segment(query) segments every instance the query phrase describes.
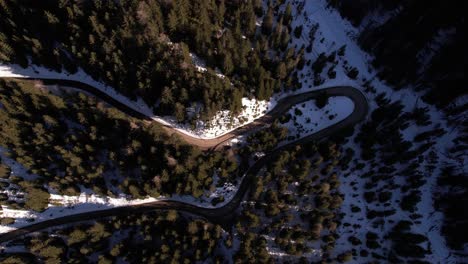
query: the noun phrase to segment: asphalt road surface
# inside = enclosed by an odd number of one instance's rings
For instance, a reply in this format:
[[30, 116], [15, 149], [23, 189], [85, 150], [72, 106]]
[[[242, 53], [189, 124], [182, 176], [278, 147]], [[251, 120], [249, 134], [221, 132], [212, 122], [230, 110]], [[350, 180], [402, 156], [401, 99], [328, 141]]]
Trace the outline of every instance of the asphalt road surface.
[[[225, 205], [215, 208], [207, 208], [179, 201], [164, 200], [135, 205], [126, 206], [75, 214], [38, 222], [0, 235], [0, 243], [7, 242], [20, 236], [48, 228], [78, 222], [113, 216], [122, 216], [151, 211], [172, 209], [182, 211], [202, 217], [210, 221], [221, 225], [226, 228], [230, 226], [240, 204], [252, 185], [254, 179], [261, 168], [273, 160], [283, 150], [312, 141], [316, 141], [335, 134], [345, 128], [351, 127], [365, 119], [368, 112], [368, 104], [366, 98], [358, 89], [348, 86], [338, 86], [289, 96], [280, 100], [273, 110], [253, 122], [238, 128], [229, 133], [214, 139], [202, 139], [189, 136], [170, 126], [165, 126], [166, 131], [171, 134], [176, 133], [188, 143], [204, 149], [216, 149], [229, 140], [237, 136], [268, 125], [277, 117], [289, 110], [294, 105], [317, 98], [321, 93], [331, 96], [344, 96], [350, 98], [354, 104], [354, 110], [348, 117], [331, 126], [275, 149], [254, 163], [246, 172], [235, 196]], [[156, 122], [148, 116], [131, 108], [92, 86], [76, 81], [56, 79], [47, 79], [29, 78], [35, 80], [40, 80], [46, 85], [56, 85], [76, 88], [90, 93], [131, 116], [147, 121]]]

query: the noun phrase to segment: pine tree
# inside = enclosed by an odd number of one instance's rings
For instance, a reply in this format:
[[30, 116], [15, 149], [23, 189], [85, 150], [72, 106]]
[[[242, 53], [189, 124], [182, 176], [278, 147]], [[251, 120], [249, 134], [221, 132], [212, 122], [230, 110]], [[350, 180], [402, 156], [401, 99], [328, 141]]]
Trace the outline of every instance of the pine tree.
[[270, 6], [269, 6], [266, 14], [263, 20], [262, 25], [262, 33], [266, 35], [267, 35], [271, 34], [273, 26], [273, 8]]
[[302, 35], [303, 25], [298, 25], [300, 26], [295, 27], [294, 32], [293, 32], [295, 37], [298, 38], [300, 38]]
[[225, 1], [223, 0], [221, 0], [219, 4], [218, 3], [217, 12], [217, 18], [218, 24], [221, 28], [223, 26], [224, 18], [224, 17], [226, 10]]
[[166, 220], [170, 222], [175, 222], [177, 218], [177, 211], [175, 210], [169, 210], [166, 215]]
[[11, 59], [14, 53], [12, 48], [11, 47], [11, 46], [6, 43], [6, 37], [0, 31], [0, 61], [9, 62]]
[[223, 71], [226, 75], [230, 75], [234, 69], [233, 60], [232, 62], [231, 53], [228, 51], [226, 51], [224, 55], [223, 62]]
[[193, 235], [197, 233], [198, 231], [198, 227], [197, 222], [193, 221], [188, 224], [188, 228], [187, 230], [189, 234]]
[[190, 0], [178, 0], [176, 5], [178, 10], [178, 14], [182, 28], [184, 28], [187, 26], [188, 26], [190, 15]]
[[57, 24], [60, 22], [58, 18], [53, 14], [50, 12], [45, 10], [44, 13], [45, 16], [47, 21], [48, 21], [48, 23], [52, 25]]
[[164, 87], [164, 88], [161, 95], [161, 103], [167, 105], [172, 104], [173, 100], [173, 98], [171, 90], [169, 87]]
[[337, 54], [339, 55], [337, 56], [343, 56], [345, 55], [346, 45], [344, 45], [340, 47]]
[[230, 109], [231, 113], [236, 114], [240, 112], [242, 108], [242, 93], [241, 91], [236, 89], [236, 90], [233, 91], [232, 100]]
[[140, 23], [146, 24], [146, 33], [153, 38], [158, 37], [159, 33], [164, 31], [164, 27], [163, 16], [161, 9], [157, 1], [153, 1], [143, 2], [143, 1], [138, 4], [137, 17]]
[[257, 92], [256, 96], [258, 100], [263, 100], [267, 99], [264, 78], [260, 78], [262, 79], [259, 79], [259, 83], [258, 85]]
[[97, 222], [87, 231], [88, 234], [91, 238], [90, 242], [97, 242], [104, 238], [106, 238], [110, 236], [111, 234], [105, 229], [107, 229], [105, 225], [101, 223]]
[[185, 119], [185, 108], [181, 103], [177, 102], [174, 107], [174, 111], [176, 119], [179, 122], [183, 122]]
[[188, 95], [187, 89], [183, 88], [181, 88], [179, 97], [178, 98], [180, 102], [184, 103], [188, 102], [189, 98], [189, 93]]
[[283, 80], [287, 75], [287, 71], [286, 66], [284, 62], [280, 62], [277, 67], [276, 70], [276, 76], [278, 79]]
[[288, 3], [285, 10], [284, 18], [283, 23], [285, 26], [289, 26], [291, 22], [292, 18], [292, 8], [290, 2], [288, 2]]
[[8, 5], [5, 0], [0, 0], [0, 10], [4, 10], [9, 16], [10, 14], [10, 10], [8, 6]]
[[282, 31], [280, 41], [280, 47], [283, 52], [287, 47], [289, 43], [290, 39], [290, 37], [289, 33], [287, 29], [286, 29]]
[[249, 37], [250, 37], [254, 36], [256, 29], [256, 16], [251, 2], [249, 1], [247, 5], [245, 10], [245, 14], [243, 17], [243, 18], [245, 22], [245, 34]]
[[255, 13], [257, 16], [261, 16], [263, 13], [263, 7], [262, 9], [263, 1], [261, 0], [254, 0], [254, 9]]
[[68, 245], [70, 245], [82, 242], [87, 238], [86, 232], [85, 232], [80, 229], [74, 229], [68, 236], [68, 241], [67, 239]]
[[167, 25], [168, 30], [173, 33], [174, 32], [178, 29], [179, 23], [179, 21], [178, 16], [175, 9], [173, 7], [169, 13], [166, 25]]
[[210, 44], [211, 40], [211, 24], [207, 10], [208, 10], [208, 6], [205, 4], [201, 4], [199, 10], [200, 8], [199, 17], [199, 24], [197, 28], [196, 26], [196, 33], [195, 40], [197, 47], [198, 50], [202, 51], [207, 49], [206, 43]]
[[273, 35], [271, 36], [272, 40], [272, 46], [277, 49], [278, 48], [280, 48], [281, 42], [281, 37], [283, 33], [283, 26], [282, 24], [283, 18], [282, 15], [279, 19], [279, 21], [274, 29]]

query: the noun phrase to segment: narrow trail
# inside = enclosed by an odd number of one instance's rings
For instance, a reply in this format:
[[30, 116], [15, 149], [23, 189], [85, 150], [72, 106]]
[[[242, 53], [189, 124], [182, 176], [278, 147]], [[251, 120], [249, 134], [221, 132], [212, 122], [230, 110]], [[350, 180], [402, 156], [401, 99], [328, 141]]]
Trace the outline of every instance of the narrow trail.
[[[170, 126], [164, 125], [166, 131], [170, 134], [177, 134], [188, 143], [204, 149], [217, 149], [230, 139], [270, 124], [274, 119], [287, 111], [294, 105], [311, 100], [324, 93], [328, 96], [346, 96], [354, 102], [354, 110], [348, 117], [324, 129], [277, 148], [264, 156], [247, 169], [236, 194], [229, 202], [222, 206], [215, 208], [208, 208], [179, 201], [164, 200], [135, 205], [125, 206], [70, 215], [47, 220], [16, 229], [6, 233], [0, 234], [0, 244], [21, 236], [44, 229], [61, 225], [101, 218], [113, 216], [122, 216], [157, 210], [167, 210], [172, 209], [187, 212], [199, 216], [228, 228], [236, 214], [237, 209], [252, 185], [254, 179], [261, 168], [273, 160], [283, 150], [312, 141], [316, 141], [334, 134], [345, 128], [353, 126], [366, 118], [368, 111], [368, 103], [361, 91], [353, 87], [347, 86], [336, 86], [289, 96], [280, 100], [274, 109], [251, 123], [247, 124], [219, 137], [211, 139], [201, 139], [187, 135]], [[142, 113], [131, 108], [96, 88], [87, 84], [76, 81], [57, 79], [25, 78], [42, 81], [46, 85], [57, 85], [76, 88], [92, 94], [102, 100], [131, 116], [152, 122], [156, 121]]]

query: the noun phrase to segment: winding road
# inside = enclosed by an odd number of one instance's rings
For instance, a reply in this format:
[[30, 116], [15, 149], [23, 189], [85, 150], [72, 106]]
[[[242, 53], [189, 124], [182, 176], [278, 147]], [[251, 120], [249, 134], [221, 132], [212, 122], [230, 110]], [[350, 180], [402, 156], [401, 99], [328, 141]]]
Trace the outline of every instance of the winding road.
[[[229, 202], [222, 206], [215, 208], [207, 208], [183, 202], [170, 200], [164, 200], [135, 205], [125, 206], [64, 216], [32, 224], [0, 235], [0, 243], [6, 242], [23, 235], [56, 226], [112, 216], [120, 216], [163, 209], [167, 210], [172, 209], [186, 212], [203, 217], [212, 222], [228, 227], [235, 215], [238, 207], [252, 185], [254, 178], [262, 167], [272, 161], [282, 151], [288, 148], [308, 142], [315, 141], [334, 134], [343, 129], [353, 126], [366, 118], [368, 111], [368, 104], [366, 98], [358, 89], [348, 86], [337, 86], [289, 96], [280, 100], [274, 109], [254, 121], [217, 138], [211, 139], [202, 139], [189, 136], [169, 126], [165, 126], [166, 131], [177, 134], [190, 144], [195, 145], [203, 149], [216, 149], [227, 141], [237, 136], [269, 124], [277, 117], [295, 105], [315, 98], [323, 93], [329, 96], [346, 96], [354, 102], [354, 111], [344, 119], [324, 129], [277, 148], [261, 158], [246, 171], [236, 194]], [[56, 85], [77, 88], [90, 93], [126, 113], [132, 116], [143, 120], [154, 121], [153, 119], [131, 108], [96, 88], [87, 84], [76, 81], [56, 79], [25, 78], [29, 79], [40, 80], [46, 85]]]

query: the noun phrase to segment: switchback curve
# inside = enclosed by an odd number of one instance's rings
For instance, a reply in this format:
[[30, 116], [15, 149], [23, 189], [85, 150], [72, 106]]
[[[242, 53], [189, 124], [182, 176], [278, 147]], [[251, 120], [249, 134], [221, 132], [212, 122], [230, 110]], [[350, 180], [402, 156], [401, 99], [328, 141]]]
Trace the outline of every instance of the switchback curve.
[[[23, 235], [56, 226], [95, 219], [106, 217], [126, 215], [157, 210], [167, 210], [172, 209], [186, 212], [197, 215], [224, 226], [230, 222], [245, 195], [249, 190], [255, 177], [261, 168], [273, 160], [281, 151], [294, 146], [321, 139], [334, 134], [344, 128], [353, 126], [366, 118], [368, 111], [368, 102], [360, 90], [349, 86], [336, 86], [289, 96], [280, 100], [274, 109], [262, 117], [223, 136], [213, 139], [203, 139], [191, 137], [169, 126], [165, 126], [168, 132], [176, 133], [189, 143], [204, 149], [215, 148], [233, 137], [263, 126], [269, 123], [294, 105], [317, 98], [321, 93], [331, 96], [346, 96], [354, 102], [354, 111], [344, 119], [326, 128], [275, 149], [261, 158], [250, 167], [245, 173], [237, 192], [231, 200], [223, 206], [215, 208], [207, 208], [179, 201], [164, 200], [135, 205], [125, 206], [70, 215], [47, 220], [13, 230], [0, 235], [0, 243], [6, 242]], [[103, 100], [122, 111], [134, 117], [144, 120], [152, 121], [154, 120], [120, 102], [103, 92], [87, 84], [76, 81], [56, 79], [27, 78], [29, 79], [40, 80], [47, 85], [51, 84], [77, 88], [86, 91]]]

